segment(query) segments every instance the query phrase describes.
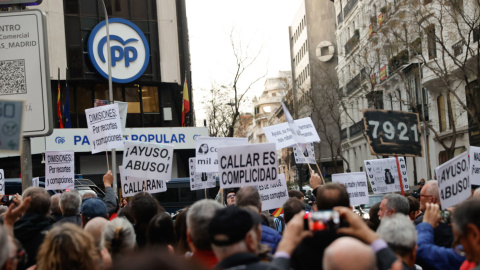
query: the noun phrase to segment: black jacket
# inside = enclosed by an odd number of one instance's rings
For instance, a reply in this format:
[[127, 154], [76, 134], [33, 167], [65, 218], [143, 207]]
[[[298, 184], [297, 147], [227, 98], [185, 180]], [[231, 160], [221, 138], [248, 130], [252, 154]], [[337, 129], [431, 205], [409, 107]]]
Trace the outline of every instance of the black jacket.
[[59, 225], [65, 223], [72, 223], [77, 225], [81, 227], [82, 226], [82, 222], [80, 214], [76, 215], [68, 216], [65, 216], [56, 222], [55, 225]]
[[237, 269], [254, 270], [266, 270], [264, 269], [273, 270], [285, 270], [289, 269], [289, 259], [285, 258], [275, 258], [269, 263], [265, 262], [261, 262], [257, 256], [251, 253], [239, 253], [231, 256], [221, 261], [216, 265], [214, 269], [218, 270], [223, 269], [229, 269], [233, 268]]
[[20, 241], [24, 248], [27, 254], [28, 258], [26, 265], [27, 268], [32, 265], [36, 264], [36, 257], [38, 249], [43, 242], [44, 238], [48, 231], [52, 226], [52, 219], [45, 216], [41, 216], [37, 214], [31, 213], [27, 213], [19, 219], [14, 225], [14, 236]]
[[[439, 225], [435, 228], [434, 229], [434, 244], [438, 246], [447, 247], [445, 248], [450, 248], [452, 247], [453, 239], [453, 232], [452, 228], [449, 224], [443, 223], [439, 223]], [[423, 218], [424, 214], [422, 213], [416, 218], [414, 222], [415, 226], [422, 222], [423, 222]]]

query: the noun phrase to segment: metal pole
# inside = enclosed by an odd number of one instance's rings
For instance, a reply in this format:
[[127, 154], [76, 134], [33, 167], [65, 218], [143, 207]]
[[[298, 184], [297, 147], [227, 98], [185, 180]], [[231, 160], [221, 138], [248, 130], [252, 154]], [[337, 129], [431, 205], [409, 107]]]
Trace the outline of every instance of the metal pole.
[[399, 180], [400, 188], [401, 188], [401, 192], [402, 196], [406, 196], [405, 195], [403, 184], [403, 181], [400, 168], [398, 156], [396, 155], [395, 154], [397, 168]]
[[[108, 71], [109, 99], [109, 104], [113, 104], [114, 103], [113, 96], [112, 81], [111, 60], [111, 50], [109, 32], [109, 28], [108, 15], [106, 7], [104, 0], [102, 0], [102, 5], [103, 3], [106, 24], [107, 46], [107, 59]], [[116, 195], [118, 195], [117, 185], [116, 160], [116, 150], [112, 148], [111, 152], [112, 164], [112, 168], [111, 168], [113, 176], [113, 187], [112, 187]]]
[[24, 137], [23, 140], [23, 150], [21, 156], [21, 163], [22, 185], [22, 193], [27, 188], [31, 186], [32, 186], [32, 181], [31, 183], [32, 175], [32, 165], [31, 148], [31, 144], [30, 137]]

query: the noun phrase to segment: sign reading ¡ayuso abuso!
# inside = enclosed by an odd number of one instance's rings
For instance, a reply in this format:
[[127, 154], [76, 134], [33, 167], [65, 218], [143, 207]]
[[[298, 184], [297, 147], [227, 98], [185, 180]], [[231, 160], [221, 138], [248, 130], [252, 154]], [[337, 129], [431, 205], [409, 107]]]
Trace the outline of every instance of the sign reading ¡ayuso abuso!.
[[[109, 20], [109, 30], [111, 49], [110, 53], [112, 61], [112, 81], [118, 83], [126, 83], [131, 82], [139, 78], [145, 71], [148, 65], [150, 54], [149, 46], [144, 34], [135, 24], [127, 20], [119, 18], [113, 18]], [[102, 20], [92, 31], [89, 37], [88, 44], [88, 53], [91, 61], [96, 70], [104, 77], [108, 78], [107, 38], [106, 33], [106, 22]]]
[[448, 161], [436, 168], [436, 173], [442, 210], [455, 205], [465, 200], [471, 196], [471, 186], [469, 180], [469, 168], [468, 153], [466, 152]]
[[363, 110], [365, 128], [369, 143], [372, 155], [391, 155], [414, 156], [423, 157], [423, 149], [422, 145], [418, 114], [398, 111], [376, 110], [372, 110]]

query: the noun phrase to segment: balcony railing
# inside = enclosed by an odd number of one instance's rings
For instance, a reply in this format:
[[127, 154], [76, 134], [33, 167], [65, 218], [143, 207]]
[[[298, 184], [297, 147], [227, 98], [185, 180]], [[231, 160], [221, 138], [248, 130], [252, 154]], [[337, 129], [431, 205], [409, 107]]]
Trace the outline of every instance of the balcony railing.
[[422, 42], [420, 37], [419, 37], [410, 43], [411, 47], [411, 57], [422, 54]]
[[405, 49], [397, 54], [396, 56], [392, 57], [389, 61], [389, 69], [392, 74], [394, 72], [402, 66], [406, 64], [408, 64], [409, 60], [408, 50]]
[[341, 130], [341, 140], [347, 139], [348, 135], [347, 130], [347, 128], [345, 128]]
[[360, 87], [361, 83], [361, 74], [359, 73], [351, 80], [347, 83], [346, 88], [346, 94], [349, 95], [353, 92], [359, 87]]
[[356, 47], [359, 42], [360, 38], [359, 31], [357, 28], [354, 32], [354, 35], [349, 39], [345, 45], [345, 52], [346, 54], [350, 54], [351, 51]]
[[358, 1], [359, 0], [349, 0], [346, 5], [344, 9], [343, 8], [344, 17], [347, 17], [349, 14], [353, 9], [356, 5]]
[[365, 129], [364, 125], [364, 121], [362, 120], [354, 124], [349, 127], [350, 135], [350, 137], [352, 137], [363, 132]]
[[343, 22], [343, 14], [344, 13], [340, 12], [337, 17], [337, 24], [339, 24]]
[[464, 43], [462, 39], [461, 41], [458, 42], [453, 45], [452, 44], [452, 49], [454, 53], [454, 55], [455, 57], [462, 54], [463, 52], [463, 47]]

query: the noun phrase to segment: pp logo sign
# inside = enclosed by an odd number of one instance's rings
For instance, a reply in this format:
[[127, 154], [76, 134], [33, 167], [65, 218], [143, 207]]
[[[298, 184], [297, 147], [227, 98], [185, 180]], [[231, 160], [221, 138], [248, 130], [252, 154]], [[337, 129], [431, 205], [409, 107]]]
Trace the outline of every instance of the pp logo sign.
[[111, 55], [112, 71], [112, 81], [118, 83], [129, 83], [139, 78], [145, 71], [148, 65], [150, 54], [149, 45], [142, 31], [134, 24], [127, 20], [119, 18], [112, 18], [109, 21], [110, 50], [108, 53], [106, 30], [106, 22], [102, 20], [92, 31], [89, 37], [88, 44], [88, 51], [90, 59], [94, 67], [103, 77], [108, 78], [108, 55]]

